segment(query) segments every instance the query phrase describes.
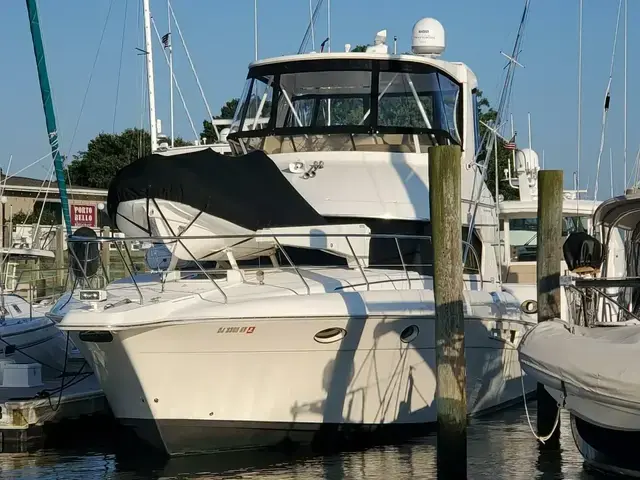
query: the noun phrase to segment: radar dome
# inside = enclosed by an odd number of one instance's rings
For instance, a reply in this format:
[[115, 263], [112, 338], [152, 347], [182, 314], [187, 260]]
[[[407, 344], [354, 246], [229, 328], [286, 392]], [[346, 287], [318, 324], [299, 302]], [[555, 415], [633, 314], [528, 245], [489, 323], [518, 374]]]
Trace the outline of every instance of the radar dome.
[[516, 169], [518, 172], [523, 171], [527, 172], [536, 171], [536, 173], [539, 169], [539, 161], [537, 153], [533, 150], [528, 148], [524, 148], [516, 151], [515, 161], [516, 165]]
[[423, 18], [414, 25], [412, 39], [412, 52], [419, 55], [424, 55], [439, 56], [445, 49], [445, 32], [441, 23], [433, 18]]

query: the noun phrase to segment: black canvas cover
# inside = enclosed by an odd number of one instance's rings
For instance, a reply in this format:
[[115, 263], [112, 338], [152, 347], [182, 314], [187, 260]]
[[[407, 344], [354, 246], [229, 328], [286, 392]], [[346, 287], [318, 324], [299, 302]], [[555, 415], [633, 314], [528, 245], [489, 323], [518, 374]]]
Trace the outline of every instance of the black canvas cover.
[[286, 179], [273, 161], [262, 151], [254, 151], [242, 156], [225, 156], [208, 148], [199, 151], [170, 156], [155, 154], [138, 159], [120, 170], [109, 185], [107, 204], [109, 214], [114, 227], [118, 205], [122, 202], [140, 199], [161, 199], [185, 204], [253, 231], [264, 228], [326, 224], [325, 220], [297, 191]]
[[570, 233], [563, 246], [563, 252], [565, 260], [570, 271], [578, 273], [588, 270], [599, 270], [603, 262], [603, 253], [602, 246], [599, 240], [583, 231], [578, 231]]

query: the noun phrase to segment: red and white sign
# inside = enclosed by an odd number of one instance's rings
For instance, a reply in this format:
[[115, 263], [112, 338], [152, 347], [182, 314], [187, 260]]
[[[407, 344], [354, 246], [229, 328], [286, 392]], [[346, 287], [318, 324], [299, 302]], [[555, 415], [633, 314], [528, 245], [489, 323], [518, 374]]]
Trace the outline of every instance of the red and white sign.
[[85, 226], [88, 227], [97, 227], [97, 207], [94, 205], [71, 205], [71, 220], [72, 226], [77, 227]]

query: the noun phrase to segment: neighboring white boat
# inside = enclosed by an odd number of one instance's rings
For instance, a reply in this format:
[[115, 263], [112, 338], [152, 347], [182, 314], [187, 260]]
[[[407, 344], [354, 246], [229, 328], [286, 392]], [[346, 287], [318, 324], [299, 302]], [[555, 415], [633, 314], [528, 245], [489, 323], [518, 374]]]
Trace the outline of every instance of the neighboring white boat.
[[640, 438], [640, 371], [634, 364], [640, 352], [640, 322], [635, 321], [624, 324], [611, 323], [607, 326], [591, 327], [578, 327], [559, 320], [542, 323], [526, 335], [519, 348], [520, 361], [523, 369], [528, 375], [544, 385], [561, 407], [570, 412], [573, 436], [579, 450], [589, 465], [627, 475], [640, 476], [640, 462], [633, 448]]
[[2, 280], [3, 285], [12, 286], [11, 289], [0, 290], [0, 360], [7, 360], [17, 363], [40, 363], [46, 375], [58, 374], [65, 369], [65, 352], [67, 356], [67, 369], [72, 370], [70, 361], [79, 358], [80, 354], [72, 341], [67, 342], [66, 335], [58, 329], [56, 324], [45, 315], [53, 304], [47, 301], [32, 303], [16, 292], [15, 265], [18, 260], [48, 258], [53, 258], [53, 251], [30, 248], [26, 249], [13, 247], [0, 249]]
[[[577, 446], [587, 463], [597, 468], [640, 478], [640, 463], [634, 448], [640, 438], [640, 371], [634, 363], [640, 352], [640, 311], [637, 300], [637, 292], [640, 285], [637, 257], [637, 228], [640, 223], [640, 194], [632, 191], [624, 195], [602, 202], [594, 214], [593, 221], [600, 238], [604, 239], [604, 252], [609, 252], [608, 242], [625, 231], [627, 239], [627, 276], [607, 276], [607, 266], [603, 270], [602, 275], [594, 276], [595, 271], [584, 274], [565, 277], [562, 282], [571, 290], [578, 290], [583, 302], [583, 308], [572, 312], [569, 321], [556, 320], [542, 323], [527, 333], [518, 348], [520, 362], [527, 375], [543, 385], [562, 407], [570, 412], [573, 436]], [[588, 238], [585, 244], [574, 250], [567, 262], [599, 263], [596, 242]]]
[[[521, 299], [501, 289], [496, 243], [498, 220], [492, 198], [483, 183], [477, 204], [479, 171], [474, 165], [478, 121], [475, 106], [477, 79], [468, 66], [435, 58], [444, 48], [443, 34], [432, 41], [421, 37], [420, 28], [443, 29], [432, 18], [416, 24], [416, 55], [390, 55], [382, 39], [366, 53], [310, 53], [253, 62], [228, 140], [238, 157], [226, 157], [208, 149], [177, 156], [170, 151], [135, 162], [118, 173], [109, 190], [108, 210], [118, 229], [134, 240], [134, 236], [166, 244], [171, 260], [155, 246], [153, 265], [162, 270], [110, 283], [104, 290], [86, 290], [62, 297], [48, 315], [74, 338], [93, 369], [117, 418], [157, 448], [170, 454], [268, 446], [287, 441], [313, 442], [382, 438], [394, 431], [406, 436], [433, 427], [435, 420], [435, 356], [431, 229], [429, 219], [428, 146], [453, 143], [462, 144], [462, 242], [470, 225], [470, 212], [477, 210], [474, 234], [464, 268], [468, 407], [471, 414], [488, 412], [522, 400], [521, 375], [515, 348], [537, 319], [528, 313], [536, 298], [536, 284], [520, 287]], [[184, 260], [194, 263], [191, 272], [175, 268]], [[536, 386], [525, 380], [525, 394]]]

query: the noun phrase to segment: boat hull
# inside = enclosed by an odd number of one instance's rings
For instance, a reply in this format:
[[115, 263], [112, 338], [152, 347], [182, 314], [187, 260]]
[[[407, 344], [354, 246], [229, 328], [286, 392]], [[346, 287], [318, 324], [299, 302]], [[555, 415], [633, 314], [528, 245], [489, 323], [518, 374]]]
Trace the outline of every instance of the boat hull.
[[69, 355], [75, 347], [71, 339], [67, 347], [66, 334], [59, 330], [53, 322], [43, 316], [5, 326], [4, 328], [0, 327], [0, 335], [2, 339], [0, 343], [0, 360], [5, 359], [12, 360], [18, 363], [32, 363], [37, 362], [42, 364], [44, 376], [56, 375], [64, 369], [65, 352]]
[[571, 424], [572, 434], [577, 447], [588, 465], [599, 470], [640, 478], [640, 459], [637, 452], [637, 446], [640, 442], [640, 431], [623, 431], [602, 427], [583, 419], [571, 413]]
[[[418, 316], [395, 318], [370, 316], [366, 318], [335, 318], [208, 320], [167, 326], [130, 328], [111, 332], [111, 341], [81, 341], [76, 330], [72, 334], [82, 352], [92, 365], [113, 411], [122, 424], [132, 427], [141, 439], [169, 455], [276, 446], [284, 444], [310, 444], [318, 447], [384, 441], [428, 432], [436, 422], [435, 393], [435, 318]], [[514, 344], [524, 334], [527, 325], [512, 323], [509, 342], [495, 337], [496, 320], [468, 319], [466, 325], [467, 394], [469, 414], [478, 414], [506, 406], [522, 399], [521, 373]], [[348, 334], [340, 341], [319, 344], [313, 336], [326, 328], [343, 328]], [[407, 330], [417, 326], [420, 332], [406, 344]], [[536, 384], [527, 380], [525, 390], [532, 391]]]

